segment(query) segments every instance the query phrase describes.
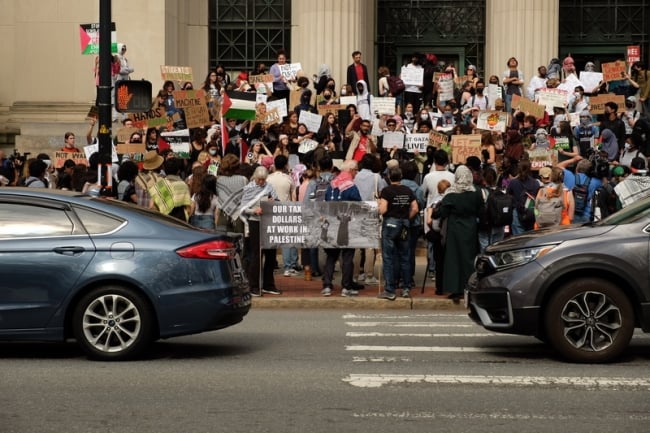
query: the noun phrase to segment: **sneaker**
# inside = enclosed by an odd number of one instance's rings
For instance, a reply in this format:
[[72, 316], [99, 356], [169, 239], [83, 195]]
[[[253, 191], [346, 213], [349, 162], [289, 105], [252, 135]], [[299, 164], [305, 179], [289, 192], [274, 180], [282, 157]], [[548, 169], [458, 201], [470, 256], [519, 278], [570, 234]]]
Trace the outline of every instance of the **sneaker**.
[[378, 294], [378, 298], [383, 299], [390, 300], [392, 301], [396, 299], [396, 294], [391, 292], [385, 291], [383, 291], [379, 296]]
[[360, 293], [356, 290], [352, 289], [347, 289], [343, 288], [341, 292], [341, 296], [345, 297], [356, 296]]
[[364, 290], [365, 288], [366, 287], [362, 284], [360, 284], [353, 282], [351, 285], [350, 289], [353, 290], [359, 291], [360, 290]]
[[379, 281], [377, 278], [373, 277], [369, 277], [365, 279], [365, 284], [368, 285], [379, 285]]
[[401, 293], [401, 297], [404, 298], [409, 298], [410, 296], [410, 290], [408, 289], [403, 289]]
[[253, 297], [260, 297], [261, 295], [261, 293], [259, 289], [250, 289], [250, 292]]
[[326, 297], [331, 296], [332, 292], [332, 289], [330, 287], [326, 287], [321, 290], [321, 295]]
[[298, 272], [293, 269], [288, 269], [284, 271], [284, 275], [285, 277], [289, 277], [298, 275]]
[[266, 288], [262, 289], [262, 292], [268, 294], [281, 295], [282, 293], [281, 291], [276, 288]]
[[432, 281], [436, 281], [436, 277], [435, 273], [431, 273], [431, 279]]
[[365, 280], [365, 273], [360, 273], [357, 278], [357, 281], [360, 282], [364, 282]]
[[298, 265], [293, 266], [293, 270], [298, 271], [298, 272], [303, 270], [303, 266], [302, 266], [298, 264]]

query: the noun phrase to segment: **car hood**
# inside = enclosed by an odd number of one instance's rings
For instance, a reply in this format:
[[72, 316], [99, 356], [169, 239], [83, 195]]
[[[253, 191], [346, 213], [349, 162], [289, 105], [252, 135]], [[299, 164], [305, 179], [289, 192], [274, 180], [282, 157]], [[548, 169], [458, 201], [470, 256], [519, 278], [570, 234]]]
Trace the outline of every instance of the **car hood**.
[[565, 241], [580, 239], [588, 237], [600, 236], [614, 229], [615, 225], [604, 225], [594, 226], [586, 224], [581, 226], [577, 225], [552, 227], [528, 232], [515, 236], [489, 246], [485, 252], [491, 253], [498, 251], [510, 250], [528, 247], [557, 243]]

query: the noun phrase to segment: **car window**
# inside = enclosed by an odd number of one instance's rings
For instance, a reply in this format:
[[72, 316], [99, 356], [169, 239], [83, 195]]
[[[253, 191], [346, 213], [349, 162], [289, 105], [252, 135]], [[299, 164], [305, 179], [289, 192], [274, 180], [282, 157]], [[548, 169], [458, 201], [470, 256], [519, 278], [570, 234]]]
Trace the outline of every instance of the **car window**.
[[0, 239], [6, 239], [32, 237], [56, 236], [71, 235], [74, 229], [74, 225], [66, 213], [63, 209], [59, 209], [28, 204], [12, 203], [0, 203]]
[[90, 234], [100, 234], [109, 233], [120, 227], [124, 222], [124, 220], [113, 216], [91, 210], [87, 208], [74, 206], [73, 208], [86, 230]]
[[650, 200], [646, 199], [637, 202], [618, 211], [601, 221], [598, 225], [616, 225], [633, 223], [643, 218], [647, 218], [650, 214]]

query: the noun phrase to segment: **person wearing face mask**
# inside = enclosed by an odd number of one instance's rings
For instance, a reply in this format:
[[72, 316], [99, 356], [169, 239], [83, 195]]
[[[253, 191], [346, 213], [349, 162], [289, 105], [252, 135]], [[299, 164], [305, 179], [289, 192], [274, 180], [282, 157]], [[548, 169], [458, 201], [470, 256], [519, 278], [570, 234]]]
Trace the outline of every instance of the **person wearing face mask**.
[[432, 123], [432, 119], [430, 115], [429, 110], [425, 108], [422, 108], [418, 114], [416, 116], [416, 120], [414, 126], [412, 130], [413, 133], [417, 133], [420, 129], [423, 124], [428, 123], [430, 126]]
[[601, 130], [610, 129], [614, 134], [618, 143], [622, 146], [625, 141], [626, 130], [623, 121], [619, 117], [617, 113], [618, 111], [618, 104], [612, 101], [604, 103], [604, 115], [599, 116], [600, 123], [599, 126]]
[[338, 100], [334, 97], [333, 93], [329, 88], [325, 88], [322, 93], [321, 95], [322, 99], [318, 102], [318, 105], [334, 105], [338, 104]]
[[589, 97], [585, 95], [584, 87], [580, 86], [576, 86], [574, 89], [574, 93], [570, 96], [568, 104], [568, 109], [569, 113], [578, 113], [589, 108]]
[[446, 104], [443, 109], [442, 117], [438, 118], [436, 126], [436, 130], [442, 132], [451, 132], [456, 124], [456, 120], [451, 105]]
[[483, 80], [479, 79], [476, 84], [475, 90], [475, 94], [468, 100], [466, 108], [471, 108], [478, 107], [482, 111], [487, 110], [489, 106], [489, 102], [488, 98], [485, 94], [485, 83]]
[[625, 111], [621, 115], [621, 119], [625, 125], [625, 129], [626, 137], [629, 137], [632, 133], [634, 126], [636, 122], [640, 117], [641, 113], [636, 110], [636, 106], [637, 100], [635, 96], [630, 96], [626, 98], [625, 105]]
[[632, 161], [637, 157], [641, 159], [645, 162], [644, 169], [647, 169], [647, 160], [646, 155], [643, 154], [640, 147], [643, 143], [643, 138], [637, 134], [633, 134], [628, 136], [625, 143], [618, 162], [614, 161], [613, 164], [616, 165], [623, 165], [628, 167], [632, 167]]
[[579, 120], [580, 124], [576, 126], [573, 131], [574, 137], [578, 143], [580, 156], [583, 158], [588, 158], [591, 152], [594, 148], [594, 142], [599, 136], [599, 128], [592, 123], [592, 117], [589, 111], [583, 110], [580, 114]]

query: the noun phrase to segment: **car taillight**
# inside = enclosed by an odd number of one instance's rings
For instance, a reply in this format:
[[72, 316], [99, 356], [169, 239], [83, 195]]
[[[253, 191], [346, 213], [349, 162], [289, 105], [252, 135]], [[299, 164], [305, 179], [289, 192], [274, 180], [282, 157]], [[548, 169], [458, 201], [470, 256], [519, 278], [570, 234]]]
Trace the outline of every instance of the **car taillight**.
[[232, 242], [224, 240], [215, 240], [201, 243], [182, 248], [176, 251], [179, 256], [186, 258], [213, 259], [227, 260], [233, 258], [236, 252], [235, 246]]

